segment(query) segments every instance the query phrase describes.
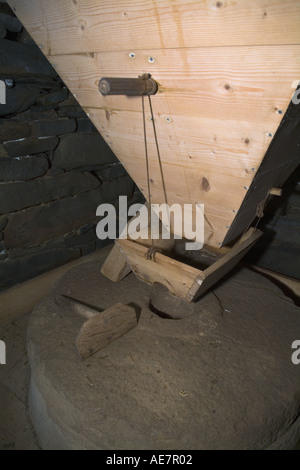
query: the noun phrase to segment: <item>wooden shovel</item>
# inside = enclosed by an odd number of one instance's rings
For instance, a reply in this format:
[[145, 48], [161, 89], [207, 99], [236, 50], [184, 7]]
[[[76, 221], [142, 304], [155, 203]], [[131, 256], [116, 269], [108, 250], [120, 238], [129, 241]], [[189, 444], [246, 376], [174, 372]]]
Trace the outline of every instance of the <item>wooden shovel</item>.
[[137, 325], [137, 318], [135, 309], [129, 306], [119, 303], [101, 312], [78, 301], [65, 296], [59, 296], [54, 300], [58, 305], [64, 308], [80, 315], [87, 319], [83, 324], [77, 337], [75, 342], [77, 350], [81, 359], [86, 359], [132, 329]]

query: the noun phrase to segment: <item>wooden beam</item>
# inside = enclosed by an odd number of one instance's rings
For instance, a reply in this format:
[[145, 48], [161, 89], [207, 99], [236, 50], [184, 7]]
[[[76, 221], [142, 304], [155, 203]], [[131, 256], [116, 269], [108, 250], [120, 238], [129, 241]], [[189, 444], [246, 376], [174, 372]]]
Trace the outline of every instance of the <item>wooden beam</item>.
[[148, 248], [130, 240], [118, 240], [116, 243], [120, 248], [127, 260], [137, 278], [149, 284], [161, 283], [168, 288], [171, 293], [190, 302], [196, 299], [228, 273], [243, 257], [262, 234], [262, 232], [254, 228], [250, 228], [231, 249], [226, 250], [225, 254], [204, 270], [200, 270], [157, 252], [155, 256], [155, 260], [150, 260], [146, 259]]
[[116, 243], [120, 248], [126, 258], [137, 278], [149, 284], [160, 283], [164, 285], [174, 294], [181, 298], [185, 298], [191, 287], [195, 278], [199, 275], [200, 271], [197, 269], [173, 259], [158, 252], [155, 254], [155, 261], [145, 259], [148, 248], [130, 240], [123, 240], [119, 239]]
[[132, 2], [125, 0], [113, 0], [109, 1], [89, 0], [10, 0], [6, 1], [14, 10], [38, 44], [41, 44], [46, 53], [59, 54], [99, 52], [131, 49], [137, 53], [146, 46], [150, 50], [156, 48], [179, 48], [192, 47], [252, 45], [271, 44], [294, 44], [299, 42], [299, 0], [293, 0], [244, 0], [240, 1], [172, 0], [160, 0], [156, 2], [149, 0], [136, 0]]
[[230, 251], [202, 272], [197, 278], [187, 295], [187, 300], [190, 301], [195, 300], [199, 297], [226, 275], [246, 254], [262, 234], [261, 231], [251, 227], [246, 233], [234, 246]]

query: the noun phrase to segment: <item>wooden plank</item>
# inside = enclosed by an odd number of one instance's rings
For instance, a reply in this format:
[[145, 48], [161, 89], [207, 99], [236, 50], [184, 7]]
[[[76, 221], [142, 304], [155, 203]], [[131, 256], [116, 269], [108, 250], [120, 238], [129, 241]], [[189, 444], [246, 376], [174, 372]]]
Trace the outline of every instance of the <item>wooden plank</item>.
[[153, 50], [154, 63], [149, 64], [149, 51], [141, 49], [134, 59], [130, 59], [130, 50], [123, 52], [110, 52], [87, 54], [52, 55], [47, 57], [54, 65], [59, 74], [64, 74], [64, 81], [77, 96], [82, 106], [116, 110], [141, 111], [141, 98], [118, 96], [102, 96], [98, 90], [99, 79], [104, 76], [121, 77], [136, 77], [144, 71], [150, 72], [159, 84], [159, 92], [155, 96], [157, 113], [167, 116], [187, 114], [204, 116], [208, 118], [227, 120], [251, 120], [275, 124], [277, 128], [282, 116], [277, 114], [278, 110], [285, 111], [292, 96], [292, 83], [299, 75], [299, 62], [300, 48], [298, 39], [298, 44], [287, 46], [283, 45], [277, 46], [262, 45], [258, 47], [249, 46], [239, 47], [202, 47], [196, 48]]
[[[186, 111], [182, 116], [174, 117], [170, 128], [166, 123], [165, 117], [158, 114], [156, 105], [157, 101], [153, 101], [153, 105], [159, 145], [163, 161], [199, 171], [218, 173], [221, 168], [223, 174], [248, 181], [253, 177], [251, 169], [260, 164], [263, 153], [267, 148], [272, 139], [265, 132], [266, 126], [262, 126], [255, 122], [232, 120], [223, 122], [221, 118], [217, 119], [208, 119], [203, 116], [196, 116], [188, 115]], [[108, 119], [105, 111], [97, 108], [87, 108], [86, 110], [102, 135], [125, 165], [130, 158], [140, 158], [145, 159], [142, 149], [143, 140], [142, 117], [141, 113], [118, 110], [113, 112]], [[147, 139], [149, 150], [149, 159], [155, 163], [157, 158], [153, 133], [150, 122], [147, 126]]]
[[293, 44], [299, 42], [300, 3], [296, 0], [267, 0], [245, 0], [236, 2], [195, 0], [159, 0], [159, 2], [151, 0], [113, 0], [109, 1], [89, 0], [8, 0], [9, 4], [14, 10], [38, 44], [42, 44], [46, 53], [60, 54], [109, 51], [133, 49], [135, 51], [145, 48], [161, 48], [238, 45], [285, 44]]
[[262, 234], [262, 232], [252, 227], [227, 254], [218, 260], [202, 272], [200, 273], [187, 295], [187, 300], [191, 301], [196, 299], [204, 293], [226, 275], [245, 255]]
[[114, 245], [108, 256], [102, 266], [101, 271], [102, 274], [109, 279], [114, 282], [118, 282], [128, 275], [131, 272], [131, 268], [127, 261], [126, 257], [122, 254], [118, 246]]
[[137, 316], [134, 308], [118, 303], [100, 313], [95, 310], [95, 316], [86, 321], [83, 325], [76, 339], [76, 345], [80, 358], [84, 360], [122, 336], [132, 329], [136, 327], [137, 323]]
[[116, 242], [124, 254], [137, 278], [149, 284], [160, 283], [164, 285], [174, 294], [181, 298], [185, 298], [193, 284], [194, 280], [201, 272], [197, 269], [168, 257], [158, 252], [156, 253], [155, 260], [146, 260], [146, 254], [148, 248], [129, 240], [119, 240]]

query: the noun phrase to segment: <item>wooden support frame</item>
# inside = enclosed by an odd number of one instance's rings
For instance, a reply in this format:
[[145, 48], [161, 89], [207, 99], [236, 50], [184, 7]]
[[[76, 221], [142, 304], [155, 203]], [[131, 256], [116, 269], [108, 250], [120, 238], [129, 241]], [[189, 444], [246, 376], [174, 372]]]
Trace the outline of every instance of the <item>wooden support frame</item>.
[[262, 234], [260, 230], [251, 227], [232, 248], [226, 250], [225, 254], [221, 255], [216, 261], [204, 270], [199, 269], [165, 255], [157, 251], [155, 257], [155, 261], [146, 259], [146, 254], [149, 248], [135, 241], [127, 239], [120, 239], [115, 242], [115, 246], [103, 266], [102, 270], [102, 274], [114, 281], [120, 280], [131, 270], [134, 272], [137, 278], [151, 285], [156, 283], [160, 283], [167, 287], [171, 293], [189, 302], [194, 301], [211, 287], [230, 271], [245, 255]]

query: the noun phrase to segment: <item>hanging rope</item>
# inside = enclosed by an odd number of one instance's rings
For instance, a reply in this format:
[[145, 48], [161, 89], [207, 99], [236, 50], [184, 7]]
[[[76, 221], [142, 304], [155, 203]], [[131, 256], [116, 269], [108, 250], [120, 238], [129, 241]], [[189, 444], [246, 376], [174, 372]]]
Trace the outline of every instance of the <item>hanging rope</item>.
[[160, 153], [158, 143], [156, 128], [155, 123], [152, 106], [151, 99], [150, 95], [148, 95], [150, 109], [151, 115], [151, 119], [152, 121], [154, 134], [156, 147], [158, 159], [160, 170], [160, 175], [161, 177], [164, 194], [165, 203], [168, 209], [168, 205], [167, 196], [165, 183], [163, 175], [162, 165]]
[[[147, 185], [148, 193], [148, 200], [150, 207], [150, 214], [148, 219], [148, 223], [150, 227], [151, 217], [151, 197], [150, 176], [149, 164], [148, 149], [147, 141], [146, 122], [145, 111], [144, 96], [142, 96], [142, 107], [143, 119], [144, 141], [145, 150], [146, 164]], [[146, 254], [146, 259], [148, 260], [152, 260], [152, 258], [155, 262], [155, 257], [156, 251], [153, 239], [151, 237], [151, 246], [148, 250]]]
[[[162, 165], [157, 135], [152, 105], [150, 95], [148, 95], [150, 111], [151, 115], [151, 122], [152, 120], [156, 148], [160, 171], [160, 173], [164, 195], [165, 202], [168, 213], [168, 217], [169, 229], [170, 231], [170, 217], [167, 196], [166, 188], [163, 174]], [[150, 205], [150, 223], [151, 221], [151, 189], [149, 161], [147, 139], [146, 124], [145, 109], [144, 96], [142, 96], [142, 108], [143, 118], [144, 140], [145, 151], [146, 163], [147, 185], [148, 195], [148, 201]], [[154, 244], [154, 241], [151, 237], [151, 246], [146, 253], [146, 259], [155, 261], [155, 255], [157, 251]]]

